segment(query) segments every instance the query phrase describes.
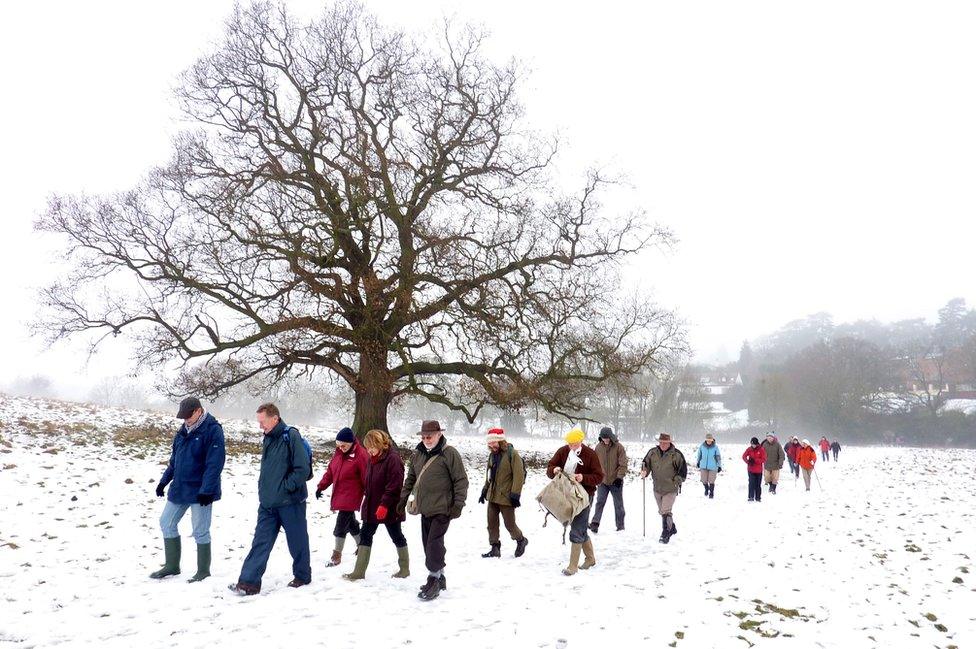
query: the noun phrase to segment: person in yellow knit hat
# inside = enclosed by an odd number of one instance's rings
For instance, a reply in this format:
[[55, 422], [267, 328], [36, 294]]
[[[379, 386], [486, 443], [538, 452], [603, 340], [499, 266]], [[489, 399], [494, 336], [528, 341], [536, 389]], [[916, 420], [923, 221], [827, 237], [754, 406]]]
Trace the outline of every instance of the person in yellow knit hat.
[[[603, 481], [604, 475], [600, 461], [595, 451], [584, 444], [585, 434], [580, 428], [574, 428], [565, 435], [566, 445], [558, 449], [548, 464], [547, 475], [552, 480], [558, 473], [564, 472], [581, 484], [589, 497], [589, 503], [572, 521], [570, 527], [571, 555], [568, 567], [563, 570], [563, 574], [568, 576], [576, 574], [578, 569], [588, 569], [596, 564], [594, 548], [588, 533], [588, 526], [590, 507], [596, 487]], [[578, 565], [581, 552], [586, 556], [583, 565]]]

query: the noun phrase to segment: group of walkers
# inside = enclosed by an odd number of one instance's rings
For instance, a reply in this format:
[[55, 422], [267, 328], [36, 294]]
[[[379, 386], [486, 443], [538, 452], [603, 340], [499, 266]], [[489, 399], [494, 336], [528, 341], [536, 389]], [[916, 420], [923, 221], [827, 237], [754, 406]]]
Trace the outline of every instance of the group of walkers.
[[[433, 600], [446, 588], [446, 536], [452, 521], [461, 516], [468, 495], [468, 479], [460, 453], [448, 444], [439, 421], [426, 420], [418, 432], [420, 439], [406, 468], [387, 431], [369, 430], [360, 442], [348, 427], [336, 433], [336, 450], [315, 490], [317, 501], [331, 486], [330, 509], [335, 512], [334, 545], [327, 567], [340, 566], [348, 536], [356, 543], [355, 566], [342, 577], [351, 581], [364, 580], [370, 562], [373, 539], [380, 526], [384, 526], [398, 553], [398, 568], [392, 578], [410, 577], [408, 544], [402, 529], [407, 513], [419, 515], [427, 578], [417, 594], [421, 600]], [[258, 514], [251, 546], [231, 591], [241, 596], [260, 593], [269, 556], [282, 529], [292, 560], [292, 589], [311, 583], [311, 559], [306, 511], [308, 496], [307, 481], [313, 477], [311, 447], [296, 428], [286, 425], [276, 404], [264, 403], [255, 414], [263, 436], [258, 486]], [[197, 547], [197, 569], [190, 583], [210, 577], [212, 505], [221, 498], [220, 478], [226, 457], [222, 425], [193, 396], [181, 401], [177, 417], [184, 420], [173, 440], [169, 462], [156, 488], [156, 496], [168, 498], [160, 518], [165, 564], [151, 575], [155, 580], [180, 574], [181, 544], [177, 525], [188, 510]], [[609, 427], [602, 428], [595, 449], [584, 444], [585, 434], [579, 427], [570, 431], [547, 465], [547, 476], [554, 481], [562, 473], [579, 496], [575, 513], [565, 521], [571, 543], [569, 564], [562, 571], [567, 577], [597, 565], [591, 533], [598, 533], [607, 499], [613, 497], [616, 531], [626, 528], [622, 485], [628, 471], [627, 452]], [[486, 437], [488, 453], [479, 504], [486, 504], [489, 548], [482, 558], [501, 558], [500, 522], [515, 544], [514, 557], [522, 557], [529, 542], [515, 521], [528, 471], [522, 458], [500, 428], [490, 428]], [[784, 448], [771, 432], [762, 444], [755, 438], [743, 454], [749, 476], [749, 501], [761, 501], [763, 477], [773, 495], [785, 460], [797, 476], [802, 470], [807, 491], [817, 455], [807, 440], [791, 439]], [[649, 479], [662, 524], [661, 544], [677, 534], [672, 510], [688, 471], [685, 458], [664, 432], [641, 462], [640, 479]], [[722, 471], [722, 457], [714, 437], [709, 433], [699, 448], [696, 461], [707, 498], [714, 498], [716, 475]]]

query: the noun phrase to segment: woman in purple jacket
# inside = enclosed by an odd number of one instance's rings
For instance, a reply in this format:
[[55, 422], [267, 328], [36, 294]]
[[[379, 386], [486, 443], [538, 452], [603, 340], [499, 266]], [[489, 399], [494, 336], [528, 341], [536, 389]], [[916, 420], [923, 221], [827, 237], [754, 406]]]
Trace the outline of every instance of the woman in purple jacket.
[[359, 580], [364, 578], [370, 557], [373, 537], [380, 524], [385, 525], [398, 553], [399, 570], [391, 576], [404, 579], [410, 575], [407, 542], [401, 530], [402, 519], [397, 515], [396, 511], [404, 478], [404, 468], [402, 460], [396, 449], [391, 448], [391, 441], [388, 433], [373, 429], [365, 435], [363, 442], [369, 456], [369, 460], [366, 472], [366, 486], [361, 512], [363, 524], [355, 568], [352, 573], [342, 575], [346, 580]]

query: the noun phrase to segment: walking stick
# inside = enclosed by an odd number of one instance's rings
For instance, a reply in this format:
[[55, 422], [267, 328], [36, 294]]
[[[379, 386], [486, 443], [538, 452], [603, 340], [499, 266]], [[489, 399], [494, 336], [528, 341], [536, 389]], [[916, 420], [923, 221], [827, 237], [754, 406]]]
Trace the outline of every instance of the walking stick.
[[822, 485], [819, 479], [819, 477], [817, 473], [816, 474], [815, 466], [814, 466], [812, 471], [816, 479], [818, 484], [818, 489], [819, 487], [822, 491]]
[[643, 499], [642, 497], [643, 504], [642, 521], [643, 533], [643, 537], [646, 538], [646, 478], [642, 479], [643, 488]]

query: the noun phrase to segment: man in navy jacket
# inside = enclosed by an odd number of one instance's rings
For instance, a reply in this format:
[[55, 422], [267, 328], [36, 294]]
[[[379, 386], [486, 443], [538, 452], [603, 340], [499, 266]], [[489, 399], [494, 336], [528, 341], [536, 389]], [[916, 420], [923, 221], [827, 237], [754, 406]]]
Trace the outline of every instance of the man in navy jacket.
[[238, 581], [228, 587], [237, 595], [255, 595], [259, 593], [269, 557], [281, 529], [284, 529], [287, 545], [292, 557], [293, 580], [287, 586], [296, 588], [308, 585], [311, 580], [310, 553], [306, 514], [307, 489], [306, 482], [311, 476], [311, 458], [299, 431], [285, 424], [276, 405], [266, 402], [257, 409], [257, 421], [263, 433], [262, 453], [258, 483], [258, 516], [251, 548], [243, 564]]
[[181, 542], [178, 530], [178, 524], [188, 509], [191, 511], [192, 531], [197, 544], [197, 573], [188, 581], [197, 583], [210, 575], [211, 553], [211, 539], [210, 532], [213, 503], [221, 498], [220, 477], [225, 461], [225, 446], [223, 430], [219, 422], [210, 414], [206, 412], [197, 398], [189, 397], [181, 402], [177, 417], [185, 421], [174, 438], [169, 463], [156, 488], [156, 495], [161, 498], [169, 485], [167, 502], [159, 519], [164, 541], [165, 563], [163, 567], [150, 575], [155, 580], [180, 573]]

